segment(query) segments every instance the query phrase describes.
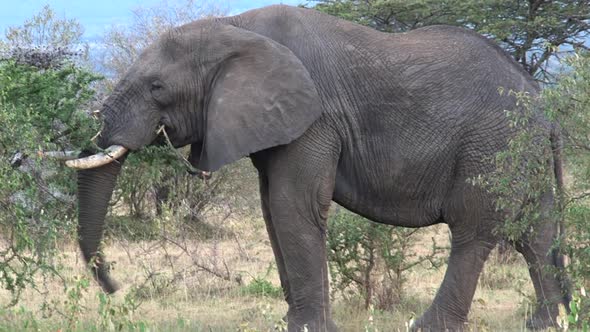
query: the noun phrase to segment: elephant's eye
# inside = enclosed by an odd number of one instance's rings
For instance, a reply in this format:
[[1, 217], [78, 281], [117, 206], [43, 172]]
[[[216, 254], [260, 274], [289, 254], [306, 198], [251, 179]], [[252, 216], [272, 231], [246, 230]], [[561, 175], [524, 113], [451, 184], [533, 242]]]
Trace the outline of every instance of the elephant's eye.
[[158, 81], [153, 81], [151, 85], [151, 92], [159, 90], [163, 88], [163, 86], [162, 82]]
[[159, 81], [155, 81], [151, 83], [150, 93], [151, 91], [152, 96], [156, 101], [163, 102], [164, 97], [163, 93], [164, 87], [163, 83]]

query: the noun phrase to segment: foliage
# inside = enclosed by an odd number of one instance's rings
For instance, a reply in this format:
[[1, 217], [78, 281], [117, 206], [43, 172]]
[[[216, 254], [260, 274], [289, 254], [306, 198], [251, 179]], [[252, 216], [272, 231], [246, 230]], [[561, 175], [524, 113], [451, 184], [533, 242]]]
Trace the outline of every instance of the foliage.
[[58, 240], [74, 231], [74, 202], [71, 196], [75, 186], [73, 173], [57, 163], [41, 161], [37, 156], [37, 150], [58, 150], [90, 144], [88, 140], [96, 129], [96, 125], [90, 117], [79, 109], [92, 98], [93, 92], [89, 86], [100, 77], [70, 64], [43, 70], [27, 65], [21, 65], [9, 60], [0, 62], [0, 123], [4, 124], [0, 130], [0, 150], [3, 160], [0, 164], [0, 226], [3, 236], [3, 242], [0, 251], [0, 283], [2, 287], [11, 291], [15, 301], [26, 286], [35, 286], [34, 275], [39, 272], [45, 273], [56, 272], [50, 262]]
[[5, 38], [10, 47], [50, 46], [56, 48], [67, 48], [80, 42], [84, 30], [82, 26], [77, 20], [73, 19], [57, 18], [55, 13], [49, 5], [45, 5], [42, 10], [30, 19], [26, 20], [22, 26], [8, 27]]
[[[563, 140], [563, 153], [567, 162], [568, 190], [563, 197], [563, 217], [566, 223], [567, 236], [565, 250], [572, 261], [568, 269], [577, 288], [590, 286], [590, 164], [590, 143], [588, 134], [590, 127], [590, 52], [582, 52], [567, 59], [568, 69], [560, 78], [556, 86], [544, 90], [544, 98], [547, 111], [550, 117], [560, 123]], [[590, 323], [590, 317], [586, 317], [586, 324]]]
[[[338, 209], [329, 220], [328, 242], [328, 255], [333, 291], [337, 290], [346, 295], [347, 291], [354, 289], [362, 295], [365, 301], [365, 308], [369, 308], [374, 302], [378, 309], [390, 309], [402, 299], [406, 273], [411, 269], [419, 264], [428, 263], [431, 267], [438, 268], [442, 262], [439, 256], [443, 249], [437, 245], [433, 237], [431, 250], [426, 255], [419, 255], [413, 252], [414, 245], [422, 231], [418, 229], [409, 229], [377, 224], [359, 216], [346, 211], [342, 209]], [[382, 275], [381, 280], [377, 275]]]
[[580, 331], [586, 332], [590, 331], [590, 320], [588, 316], [590, 311], [590, 301], [584, 287], [576, 290], [572, 297], [569, 308], [569, 312], [564, 309], [566, 308], [560, 308], [560, 314], [556, 321], [562, 330], [567, 331], [570, 326], [580, 327]]
[[83, 313], [84, 309], [81, 303], [84, 295], [87, 291], [90, 283], [89, 279], [85, 277], [81, 277], [76, 279], [73, 287], [67, 290], [67, 298], [64, 302], [65, 308], [65, 314], [62, 313], [67, 322], [67, 326], [68, 330], [74, 330], [79, 320], [79, 316]]
[[586, 332], [590, 331], [590, 300], [587, 295], [584, 286], [577, 291], [573, 294], [572, 301], [570, 304], [569, 322], [581, 326], [582, 331]]
[[[135, 301], [133, 293], [128, 293], [120, 301], [98, 290], [96, 294], [90, 292], [91, 280], [86, 276], [75, 276], [64, 285], [65, 300], [57, 299], [42, 304], [42, 313], [44, 320], [37, 320], [34, 313], [29, 312], [22, 308], [15, 313], [20, 318], [16, 321], [21, 321], [30, 326], [32, 330], [39, 331], [39, 325], [43, 323], [44, 330], [87, 331], [147, 331], [147, 324], [143, 320], [135, 318], [134, 315], [139, 306]], [[97, 320], [90, 324], [84, 320], [90, 311], [86, 305], [89, 300], [98, 302], [98, 307], [96, 312]], [[59, 319], [54, 322], [48, 319], [54, 316]], [[19, 329], [29, 330], [28, 326], [19, 326]], [[58, 325], [48, 328], [47, 323]]]
[[[575, 290], [589, 286], [590, 280], [590, 215], [589, 201], [590, 147], [588, 139], [590, 95], [590, 54], [580, 53], [567, 60], [568, 69], [563, 73], [555, 85], [544, 90], [540, 99], [533, 104], [529, 96], [517, 93], [520, 109], [507, 112], [511, 125], [515, 130], [515, 134], [504, 151], [497, 154], [495, 161], [495, 170], [473, 180], [475, 184], [482, 185], [497, 196], [496, 207], [506, 212], [506, 222], [497, 230], [515, 242], [542, 217], [550, 217], [566, 227], [561, 229], [563, 241], [555, 244], [572, 259], [567, 269]], [[552, 129], [562, 138], [564, 146], [560, 147], [559, 142], [548, 142], [548, 130], [532, 124], [532, 120], [540, 116], [539, 108], [544, 109], [547, 116], [555, 123], [559, 123], [561, 127]], [[565, 160], [567, 167], [566, 185], [562, 192], [555, 180], [553, 158], [556, 154]], [[557, 193], [557, 203], [552, 211], [540, 211], [540, 201], [547, 192]], [[579, 326], [590, 323], [590, 318], [580, 314], [575, 323]], [[582, 300], [579, 298], [569, 304], [573, 306], [579, 306]], [[571, 307], [573, 313], [577, 308]]]
[[115, 303], [115, 300], [110, 296], [101, 292], [97, 294], [99, 301], [99, 307], [98, 311], [99, 317], [96, 328], [97, 331], [148, 331], [148, 327], [146, 322], [142, 320], [138, 320], [134, 318], [134, 314], [138, 307], [132, 295], [130, 294], [125, 295], [122, 303]]
[[272, 264], [267, 267], [265, 276], [260, 277], [253, 277], [249, 284], [243, 287], [243, 291], [244, 293], [256, 296], [278, 298], [283, 298], [284, 294], [282, 288], [274, 285], [267, 279], [269, 274], [272, 270], [273, 265]]
[[[508, 91], [506, 98], [511, 97], [516, 99], [516, 109], [504, 111], [515, 134], [509, 141], [505, 149], [495, 155], [495, 159], [489, 162], [496, 166], [491, 172], [483, 174], [472, 180], [473, 184], [483, 187], [496, 196], [495, 204], [497, 209], [507, 214], [505, 224], [494, 230], [512, 242], [517, 241], [539, 221], [544, 217], [549, 217], [550, 211], [542, 211], [540, 207], [543, 196], [552, 191], [555, 177], [551, 165], [552, 156], [551, 143], [549, 139], [549, 129], [542, 126], [539, 111], [532, 106], [535, 101], [527, 93]], [[500, 90], [500, 94], [504, 94], [504, 91]]]
[[160, 233], [156, 216], [162, 216], [162, 211], [168, 211], [173, 215], [178, 216], [173, 220], [180, 221], [184, 215], [185, 222], [195, 224], [200, 223], [203, 215], [215, 206], [222, 199], [222, 193], [228, 193], [225, 184], [231, 169], [223, 169], [213, 174], [210, 179], [203, 180], [188, 172], [186, 164], [182, 157], [173, 149], [167, 146], [148, 146], [140, 152], [129, 155], [124, 165], [124, 169], [118, 179], [113, 199], [112, 206], [127, 207], [126, 212], [130, 218], [126, 218], [122, 216], [111, 216], [120, 222], [116, 230], [112, 229], [114, 235], [136, 240], [152, 238]]
[[[262, 317], [266, 326], [270, 326], [270, 328], [262, 329], [258, 329], [250, 326], [250, 322], [244, 322], [239, 325], [237, 329], [238, 332], [261, 332], [266, 331], [287, 332], [287, 322], [282, 318], [277, 320], [270, 304], [266, 303], [257, 305], [257, 314]], [[308, 330], [306, 326], [299, 330], [303, 332]]]
[[79, 56], [81, 54], [60, 48], [49, 50], [44, 50], [28, 48], [12, 48], [7, 54], [7, 58], [13, 60], [16, 64], [33, 66], [39, 69], [59, 68], [69, 61]]
[[245, 294], [264, 297], [281, 298], [283, 297], [283, 292], [282, 288], [274, 285], [271, 282], [264, 278], [256, 277], [251, 280], [249, 284], [243, 287], [243, 290]]
[[560, 52], [578, 48], [589, 48], [585, 42], [590, 30], [590, 3], [585, 0], [562, 1], [524, 0], [494, 0], [476, 1], [453, 0], [447, 1], [425, 0], [321, 0], [313, 7], [323, 12], [375, 28], [381, 31], [400, 32], [435, 24], [446, 24], [460, 26], [471, 29], [495, 39], [506, 50], [530, 73], [540, 80], [547, 81], [553, 80], [552, 71], [550, 67]]

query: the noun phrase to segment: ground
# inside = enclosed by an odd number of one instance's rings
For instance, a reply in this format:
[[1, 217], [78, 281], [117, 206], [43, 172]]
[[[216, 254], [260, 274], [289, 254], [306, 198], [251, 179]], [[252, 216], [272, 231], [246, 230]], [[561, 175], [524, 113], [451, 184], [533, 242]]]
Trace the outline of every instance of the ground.
[[[286, 311], [286, 304], [276, 295], [279, 282], [269, 242], [265, 233], [263, 221], [257, 218], [252, 220], [224, 220], [222, 228], [210, 222], [197, 226], [205, 236], [178, 234], [133, 242], [109, 238], [105, 252], [109, 260], [115, 262], [113, 277], [124, 287], [106, 304], [100, 305], [99, 288], [91, 281], [88, 288], [75, 293], [76, 280], [87, 276], [83, 262], [74, 243], [61, 243], [63, 255], [56, 258], [64, 265], [63, 274], [70, 291], [70, 297], [63, 294], [63, 282], [58, 279], [38, 280], [40, 292], [29, 290], [24, 293], [21, 302], [14, 308], [0, 309], [0, 331], [37, 330], [41, 331], [100, 330], [120, 327], [124, 330], [140, 320], [139, 330], [164, 331], [272, 331], [277, 327]], [[473, 331], [524, 331], [526, 318], [530, 314], [533, 290], [524, 261], [517, 254], [506, 263], [499, 263], [495, 251], [487, 264], [480, 281], [471, 310], [469, 329]], [[444, 266], [437, 271], [418, 267], [409, 273], [404, 298], [393, 311], [365, 310], [360, 299], [345, 299], [336, 293], [333, 301], [334, 317], [342, 331], [404, 331], [412, 318], [423, 312], [431, 301], [444, 275]], [[445, 225], [437, 225], [424, 234], [426, 244], [434, 233], [442, 241], [449, 241]], [[0, 290], [0, 304], [9, 303], [9, 292]], [[43, 303], [49, 303], [44, 311], [40, 309]], [[273, 286], [265, 290], [262, 284]], [[134, 309], [130, 297], [138, 307]], [[419, 243], [415, 250], [422, 250]], [[263, 297], [262, 292], [271, 294]]]

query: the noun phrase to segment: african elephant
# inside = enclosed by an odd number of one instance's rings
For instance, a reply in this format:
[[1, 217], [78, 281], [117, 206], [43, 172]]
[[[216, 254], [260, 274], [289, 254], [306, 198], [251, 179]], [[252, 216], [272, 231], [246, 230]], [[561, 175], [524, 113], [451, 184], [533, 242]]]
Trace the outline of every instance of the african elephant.
[[[474, 32], [449, 26], [431, 26], [406, 33], [386, 34], [311, 10], [278, 5], [255, 10], [231, 17], [204, 19], [172, 29], [144, 51], [104, 103], [101, 112], [104, 123], [97, 145], [112, 155], [94, 155], [68, 163], [81, 169], [78, 173], [79, 231], [81, 251], [87, 261], [94, 260], [93, 274], [106, 292], [116, 291], [99, 250], [108, 202], [126, 153], [160, 141], [156, 129], [163, 125], [174, 147], [191, 145], [191, 163], [200, 170], [212, 171], [247, 155], [258, 171], [263, 213], [287, 303], [289, 331], [298, 331], [305, 326], [311, 331], [336, 331], [330, 309], [325, 241], [328, 210], [332, 201], [376, 222], [414, 228], [445, 222], [452, 232], [452, 247], [444, 280], [428, 310], [415, 322], [414, 328], [461, 330], [465, 324], [481, 269], [499, 237], [492, 231], [503, 219], [503, 213], [495, 211], [492, 195], [466, 180], [494, 169], [489, 159], [505, 147], [513, 132], [503, 111], [516, 108], [516, 98], [498, 94], [499, 87], [538, 95], [538, 87], [531, 77], [497, 46]], [[551, 325], [558, 313], [558, 304], [568, 302], [557, 277], [542, 272], [543, 267], [556, 265], [555, 256], [547, 255], [558, 230], [548, 216], [535, 237], [529, 235], [516, 246], [528, 262], [539, 305], [530, 324], [539, 327]], [[551, 124], [540, 117], [535, 122], [548, 137], [557, 137]], [[544, 196], [542, 208], [548, 210], [555, 203], [551, 189]]]

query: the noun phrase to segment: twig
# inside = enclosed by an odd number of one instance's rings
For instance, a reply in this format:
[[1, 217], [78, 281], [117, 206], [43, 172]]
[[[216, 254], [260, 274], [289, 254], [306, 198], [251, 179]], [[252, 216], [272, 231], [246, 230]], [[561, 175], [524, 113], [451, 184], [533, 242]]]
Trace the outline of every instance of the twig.
[[[231, 274], [228, 267], [224, 264], [226, 269], [226, 273], [221, 272], [203, 264], [199, 261], [195, 259], [186, 246], [166, 236], [163, 236], [163, 239], [178, 247], [181, 250], [188, 256], [191, 258], [194, 265], [202, 270], [211, 274], [217, 277], [226, 281], [232, 281]], [[239, 280], [233, 280], [236, 282], [239, 284]]]
[[170, 140], [163, 124], [156, 132], [157, 135], [162, 134], [164, 135], [167, 144], [180, 160], [184, 163], [187, 168], [189, 173], [195, 175], [200, 175], [201, 178], [206, 180], [211, 177], [211, 172], [204, 171], [194, 168], [192, 164], [180, 153], [178, 151], [173, 145]]
[[101, 135], [102, 131], [103, 130], [99, 130], [90, 140], [91, 142], [95, 142], [96, 139]]
[[60, 160], [68, 160], [77, 159], [80, 152], [75, 150], [73, 151], [38, 151], [37, 153], [40, 158], [48, 158]]

